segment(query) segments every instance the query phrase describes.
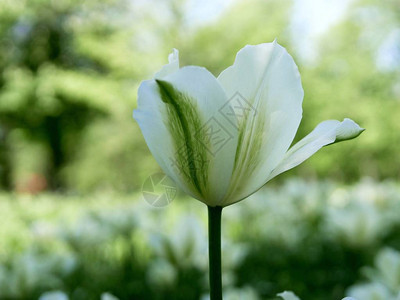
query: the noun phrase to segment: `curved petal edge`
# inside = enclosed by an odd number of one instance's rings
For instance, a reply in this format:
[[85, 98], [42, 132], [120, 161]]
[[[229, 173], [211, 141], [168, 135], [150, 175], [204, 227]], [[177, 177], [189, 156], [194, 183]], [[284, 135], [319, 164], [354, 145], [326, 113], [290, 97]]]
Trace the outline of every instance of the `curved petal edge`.
[[169, 54], [168, 59], [168, 64], [164, 65], [161, 69], [161, 70], [157, 72], [154, 76], [155, 79], [160, 79], [166, 76], [175, 72], [179, 69], [179, 52], [178, 50], [174, 48], [172, 53]]
[[264, 185], [269, 175], [283, 158], [294, 138], [302, 117], [302, 103], [304, 94], [298, 69], [291, 55], [280, 45], [275, 42], [256, 45], [247, 45], [237, 53], [234, 64], [226, 69], [219, 75], [218, 80], [230, 100], [232, 111], [231, 115], [237, 119], [239, 132], [238, 147], [235, 158], [235, 165], [229, 190], [223, 201], [223, 206], [229, 205], [245, 198]]
[[297, 166], [310, 157], [323, 147], [328, 145], [347, 140], [353, 139], [360, 135], [365, 129], [361, 127], [351, 119], [345, 118], [342, 122], [335, 120], [330, 120], [324, 121], [317, 125], [315, 129], [309, 134], [289, 149], [284, 158], [272, 172], [268, 178], [268, 181], [273, 178], [282, 173]]

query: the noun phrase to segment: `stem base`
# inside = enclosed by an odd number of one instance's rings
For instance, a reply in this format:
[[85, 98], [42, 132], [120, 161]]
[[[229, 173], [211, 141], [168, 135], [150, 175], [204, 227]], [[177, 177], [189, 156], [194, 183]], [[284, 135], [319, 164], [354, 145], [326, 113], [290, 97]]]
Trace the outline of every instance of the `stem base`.
[[208, 206], [208, 218], [209, 250], [209, 270], [210, 292], [210, 300], [222, 300], [222, 283], [221, 260], [221, 223], [222, 207], [219, 206], [213, 207]]

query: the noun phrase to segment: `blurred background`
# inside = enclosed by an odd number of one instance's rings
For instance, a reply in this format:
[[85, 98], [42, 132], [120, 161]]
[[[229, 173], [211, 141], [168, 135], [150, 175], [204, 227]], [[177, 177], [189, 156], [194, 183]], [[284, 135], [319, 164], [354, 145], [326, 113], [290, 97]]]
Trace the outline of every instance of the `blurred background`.
[[121, 299], [208, 299], [206, 210], [203, 205], [181, 194], [166, 208], [154, 208], [143, 200], [141, 190], [146, 178], [159, 171], [132, 116], [139, 84], [160, 69], [173, 47], [179, 49], [181, 65], [203, 65], [215, 75], [233, 63], [237, 51], [247, 44], [270, 42], [276, 38], [291, 53], [299, 67], [305, 92], [303, 118], [295, 141], [304, 136], [323, 120], [350, 117], [367, 130], [359, 139], [328, 147], [298, 167], [278, 177], [249, 199], [225, 210], [223, 228], [223, 262], [226, 299], [275, 299], [276, 293], [290, 289], [306, 300], [336, 300], [349, 294], [360, 299], [395, 300], [400, 291], [400, 58], [400, 3], [396, 0], [292, 0], [234, 0], [224, 1], [166, 0], [0, 0], [0, 299], [47, 299], [57, 296], [73, 299], [97, 299], [115, 296]]

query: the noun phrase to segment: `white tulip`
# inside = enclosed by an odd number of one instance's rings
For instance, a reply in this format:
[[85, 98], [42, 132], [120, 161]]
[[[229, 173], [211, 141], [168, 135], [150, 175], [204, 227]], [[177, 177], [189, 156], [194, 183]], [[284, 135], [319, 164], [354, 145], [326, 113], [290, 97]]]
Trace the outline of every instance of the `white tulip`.
[[[289, 291], [285, 291], [276, 295], [280, 297], [284, 300], [300, 300], [293, 292]], [[358, 300], [352, 297], [346, 297], [341, 300]]]
[[69, 299], [67, 295], [63, 292], [59, 291], [49, 291], [51, 292], [46, 292], [39, 297], [39, 300], [67, 300]]
[[302, 116], [302, 102], [304, 94], [298, 69], [293, 59], [284, 48], [275, 42], [251, 46], [246, 46], [238, 52], [234, 64], [222, 72], [217, 78], [204, 68], [195, 66], [179, 67], [178, 51], [174, 49], [167, 64], [151, 79], [141, 83], [138, 94], [138, 109], [134, 111], [134, 117], [138, 122], [150, 151], [165, 173], [174, 180], [182, 190], [211, 207], [219, 206], [224, 207], [244, 199], [259, 189], [272, 178], [300, 164], [324, 146], [357, 137], [364, 129], [348, 118], [343, 121], [330, 120], [322, 122], [308, 135], [289, 149], [300, 123]]
[[293, 292], [289, 291], [285, 291], [276, 295], [278, 296], [285, 300], [300, 300]]

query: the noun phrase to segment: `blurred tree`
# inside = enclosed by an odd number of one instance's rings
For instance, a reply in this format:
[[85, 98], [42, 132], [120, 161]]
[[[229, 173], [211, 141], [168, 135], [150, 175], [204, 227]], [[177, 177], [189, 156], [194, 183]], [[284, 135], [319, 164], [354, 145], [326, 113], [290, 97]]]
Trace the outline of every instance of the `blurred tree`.
[[[129, 191], [140, 188], [144, 177], [158, 169], [131, 114], [140, 80], [149, 78], [166, 61], [166, 57], [173, 47], [180, 49], [181, 65], [203, 65], [216, 75], [233, 62], [236, 52], [245, 45], [271, 41], [276, 38], [296, 57], [296, 48], [291, 39], [290, 24], [292, 1], [264, 0], [239, 1], [226, 10], [218, 19], [197, 27], [190, 23], [186, 0], [151, 1], [105, 0], [100, 1], [52, 0], [12, 1], [0, 0], [0, 185], [10, 187], [20, 185], [22, 169], [38, 175], [45, 174], [51, 188], [66, 187], [83, 191], [91, 191], [99, 188], [111, 188], [122, 191]], [[299, 65], [305, 90], [304, 116], [297, 138], [304, 136], [321, 120], [350, 116], [367, 128], [367, 133], [355, 143], [345, 143], [337, 145], [342, 150], [328, 149], [287, 175], [300, 174], [304, 176], [329, 176], [348, 181], [367, 175], [379, 178], [399, 176], [398, 163], [399, 125], [398, 121], [400, 86], [398, 82], [400, 73], [395, 61], [399, 52], [398, 45], [399, 11], [395, 1], [364, 0], [353, 4], [343, 22], [330, 30], [321, 38], [318, 57], [313, 65]]]
[[[0, 0], [0, 185], [9, 188], [19, 186], [23, 173], [29, 169], [25, 163], [40, 160], [41, 164], [33, 163], [33, 173], [44, 173], [51, 189], [66, 187], [82, 190], [110, 187], [119, 190], [129, 190], [140, 187], [144, 176], [148, 176], [148, 169], [156, 169], [155, 165], [138, 129], [131, 117], [139, 81], [150, 76], [165, 60], [164, 52], [166, 40], [172, 37], [179, 39], [180, 32], [185, 32], [181, 26], [185, 0], [158, 1], [157, 9], [149, 2], [120, 0], [84, 1], [71, 0], [53, 1], [49, 0], [15, 1]], [[40, 157], [23, 158], [34, 153]], [[32, 152], [32, 147], [42, 150]]]
[[205, 67], [217, 76], [221, 71], [233, 63], [236, 53], [247, 44], [258, 44], [272, 41], [276, 38], [280, 43], [284, 45], [290, 50], [291, 46], [289, 39], [288, 28], [290, 17], [291, 0], [280, 1], [276, 0], [268, 1], [252, 0], [250, 1], [240, 1], [229, 9], [217, 20], [198, 29], [195, 34], [183, 41], [179, 48], [182, 53], [182, 64], [200, 65]]
[[[346, 18], [321, 38], [319, 49], [320, 56], [315, 65], [304, 68], [302, 75], [305, 90], [304, 113], [304, 123], [300, 129], [299, 136], [303, 136], [317, 124], [316, 118], [321, 120], [326, 119], [351, 117], [368, 130], [356, 143], [345, 143], [337, 145], [342, 150], [332, 149], [327, 149], [319, 154], [318, 158], [312, 159], [312, 166], [319, 175], [328, 171], [338, 179], [346, 181], [354, 181], [363, 176], [369, 176], [379, 179], [400, 176], [399, 166], [400, 159], [398, 155], [400, 140], [400, 124], [398, 120], [400, 113], [398, 83], [400, 68], [384, 68], [379, 58], [384, 42], [400, 24], [400, 18], [388, 17], [400, 15], [398, 3], [374, 1], [362, 1], [355, 4], [350, 10]], [[398, 47], [385, 54], [386, 59], [400, 51]], [[375, 20], [381, 25], [377, 27], [375, 22], [371, 24], [371, 19]], [[302, 166], [298, 171], [304, 171], [306, 166]]]
[[[113, 114], [118, 106], [123, 91], [119, 78], [127, 73], [131, 76], [134, 71], [126, 71], [133, 65], [121, 60], [117, 55], [128, 46], [121, 43], [130, 33], [122, 30], [123, 22], [119, 17], [126, 8], [126, 4], [121, 1], [59, 1], [0, 1], [0, 34], [2, 38], [0, 45], [0, 126], [2, 130], [1, 148], [2, 152], [2, 184], [9, 188], [11, 184], [9, 137], [11, 132], [16, 129], [22, 130], [25, 136], [33, 142], [38, 142], [45, 145], [48, 158], [45, 172], [49, 186], [53, 189], [64, 186], [60, 177], [60, 170], [76, 151], [84, 127], [98, 117]], [[107, 51], [107, 59], [102, 54]]]

